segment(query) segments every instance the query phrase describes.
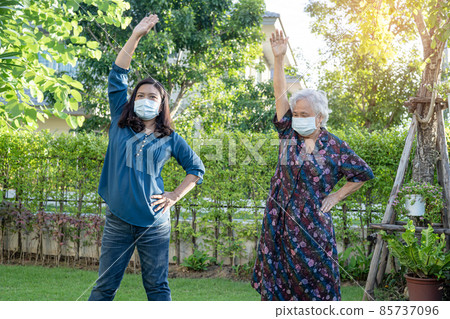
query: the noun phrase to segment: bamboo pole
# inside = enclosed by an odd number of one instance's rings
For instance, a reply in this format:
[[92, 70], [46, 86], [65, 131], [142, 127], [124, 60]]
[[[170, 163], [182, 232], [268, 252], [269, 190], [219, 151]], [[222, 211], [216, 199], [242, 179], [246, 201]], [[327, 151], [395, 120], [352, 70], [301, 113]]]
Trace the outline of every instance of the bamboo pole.
[[448, 151], [445, 132], [443, 115], [441, 108], [437, 112], [437, 148], [440, 154], [439, 162], [439, 166], [441, 178], [441, 181], [444, 193], [444, 210], [443, 219], [444, 227], [449, 228], [450, 212], [450, 169], [449, 162]]
[[[446, 140], [446, 136], [444, 126], [444, 121], [442, 111], [443, 108], [439, 108], [437, 111], [437, 149], [440, 155], [437, 165], [438, 174], [438, 178], [439, 182], [443, 188], [444, 198], [443, 221], [444, 227], [450, 228], [450, 178], [449, 180], [450, 172], [448, 150]], [[450, 237], [447, 235], [447, 249], [450, 250]]]
[[[413, 143], [417, 128], [417, 119], [413, 114], [413, 119], [405, 142], [405, 146], [402, 154], [394, 183], [382, 222], [384, 224], [392, 223], [395, 218], [393, 207], [393, 203], [396, 195], [403, 182], [413, 144]], [[376, 282], [379, 265], [380, 257], [386, 243], [382, 240], [381, 235], [377, 234], [377, 242], [375, 247], [373, 256], [371, 261], [369, 273], [367, 279], [363, 300], [374, 300], [374, 289]], [[385, 267], [385, 262], [384, 267], [380, 267], [380, 271], [384, 273]]]
[[376, 278], [376, 285], [378, 285], [382, 282], [384, 275], [388, 259], [389, 254], [389, 250], [386, 243], [385, 242], [382, 248], [382, 249], [380, 261], [381, 261], [379, 266]]

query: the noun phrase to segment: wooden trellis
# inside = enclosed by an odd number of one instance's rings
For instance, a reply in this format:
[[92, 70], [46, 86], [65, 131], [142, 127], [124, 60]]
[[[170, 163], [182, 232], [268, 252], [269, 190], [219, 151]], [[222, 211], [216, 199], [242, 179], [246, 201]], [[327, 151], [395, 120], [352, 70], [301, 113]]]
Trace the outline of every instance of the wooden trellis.
[[[450, 229], [449, 225], [450, 215], [450, 170], [447, 145], [446, 141], [444, 125], [443, 110], [448, 107], [448, 103], [440, 98], [435, 98], [435, 108], [437, 123], [437, 142], [436, 148], [439, 153], [439, 159], [437, 164], [438, 182], [443, 187], [444, 195], [443, 224], [434, 224], [433, 227], [436, 233], [444, 233], [450, 236]], [[381, 225], [379, 224], [371, 224], [370, 227], [376, 229], [394, 231], [400, 231], [404, 230], [401, 222], [396, 222], [396, 214], [394, 213], [393, 206], [396, 194], [402, 185], [407, 169], [410, 156], [418, 125], [418, 120], [414, 114], [412, 121], [406, 140], [394, 183]], [[389, 252], [386, 242], [382, 239], [379, 233], [371, 262], [366, 284], [363, 300], [374, 300], [374, 289], [377, 284], [380, 284], [385, 273]], [[417, 104], [431, 103], [432, 98], [416, 97], [412, 97], [404, 104], [410, 111], [414, 110]], [[420, 232], [422, 228], [416, 226], [416, 232]], [[449, 248], [450, 240], [447, 240], [447, 248]]]

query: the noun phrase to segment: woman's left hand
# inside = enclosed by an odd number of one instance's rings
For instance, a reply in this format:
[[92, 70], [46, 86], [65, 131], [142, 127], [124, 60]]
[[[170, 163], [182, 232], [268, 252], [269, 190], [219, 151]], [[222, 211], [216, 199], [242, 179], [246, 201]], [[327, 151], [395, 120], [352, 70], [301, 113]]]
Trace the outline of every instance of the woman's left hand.
[[324, 200], [323, 200], [321, 209], [320, 210], [321, 212], [326, 213], [330, 211], [332, 207], [333, 207], [340, 201], [340, 197], [338, 193], [337, 192], [329, 194]]
[[153, 198], [159, 199], [151, 204], [151, 206], [158, 205], [154, 210], [157, 211], [164, 208], [163, 212], [162, 210], [162, 214], [163, 214], [172, 206], [177, 202], [177, 195], [173, 192], [166, 192], [160, 195], [154, 195], [150, 197]]

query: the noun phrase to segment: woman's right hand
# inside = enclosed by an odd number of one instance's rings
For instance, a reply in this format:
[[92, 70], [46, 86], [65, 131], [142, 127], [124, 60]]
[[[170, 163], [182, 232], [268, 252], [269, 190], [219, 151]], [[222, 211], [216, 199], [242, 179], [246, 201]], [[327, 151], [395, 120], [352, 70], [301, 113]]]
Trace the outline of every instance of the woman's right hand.
[[140, 22], [134, 29], [133, 31], [133, 35], [139, 38], [147, 34], [159, 20], [158, 16], [155, 14], [151, 14], [147, 17], [144, 17]]
[[279, 57], [285, 55], [287, 51], [287, 45], [289, 37], [285, 38], [282, 31], [276, 29], [275, 33], [272, 33], [272, 38], [271, 36], [270, 41], [272, 48], [273, 53], [275, 57]]

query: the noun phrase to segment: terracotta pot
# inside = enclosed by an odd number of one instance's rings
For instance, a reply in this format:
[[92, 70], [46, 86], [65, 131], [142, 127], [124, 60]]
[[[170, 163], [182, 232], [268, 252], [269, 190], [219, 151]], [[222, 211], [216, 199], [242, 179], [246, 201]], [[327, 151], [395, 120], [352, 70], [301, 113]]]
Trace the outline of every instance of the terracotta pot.
[[422, 278], [412, 277], [408, 275], [405, 275], [406, 280], [409, 294], [409, 301], [442, 301], [443, 280], [438, 280], [435, 278]]

